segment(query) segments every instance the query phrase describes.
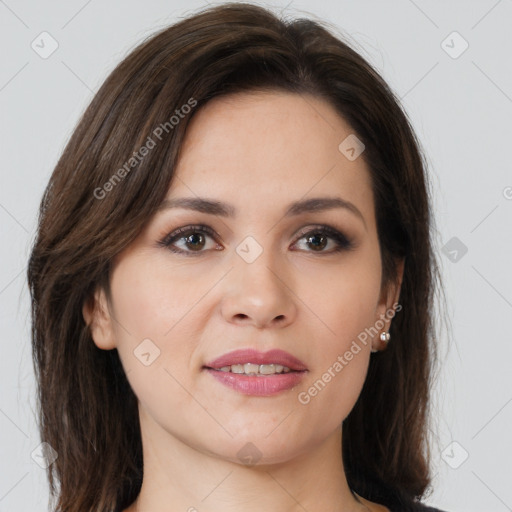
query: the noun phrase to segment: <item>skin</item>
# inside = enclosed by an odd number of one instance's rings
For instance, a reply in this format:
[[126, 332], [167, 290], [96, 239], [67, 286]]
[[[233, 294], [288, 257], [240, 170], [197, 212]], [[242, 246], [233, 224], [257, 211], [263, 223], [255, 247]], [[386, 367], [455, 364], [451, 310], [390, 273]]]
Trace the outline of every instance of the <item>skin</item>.
[[[348, 487], [341, 457], [341, 424], [353, 407], [364, 384], [372, 348], [380, 348], [378, 335], [368, 341], [346, 366], [305, 406], [298, 401], [298, 394], [313, 385], [365, 329], [374, 325], [398, 300], [404, 266], [400, 261], [399, 282], [381, 291], [381, 261], [369, 171], [362, 156], [350, 162], [337, 147], [353, 131], [326, 101], [309, 96], [277, 92], [252, 92], [214, 99], [198, 112], [190, 124], [168, 198], [199, 196], [231, 203], [238, 213], [231, 219], [181, 208], [158, 211], [137, 239], [115, 259], [111, 281], [112, 303], [100, 288], [95, 295], [95, 307], [83, 306], [84, 319], [90, 324], [95, 344], [104, 351], [116, 348], [138, 401], [144, 454], [144, 479], [139, 498], [124, 512], [181, 510], [217, 512], [244, 511], [387, 511], [385, 507], [356, 497]], [[247, 396], [224, 386], [202, 369], [206, 362], [239, 348], [284, 349], [303, 361], [309, 369], [299, 386], [272, 396]], [[283, 218], [285, 209], [293, 200], [334, 195], [354, 203], [365, 219], [341, 208]], [[354, 242], [354, 250], [334, 253], [335, 240], [329, 237], [320, 251], [298, 230], [319, 225], [331, 225]], [[208, 225], [219, 235], [217, 241], [206, 233], [192, 241], [186, 235], [173, 245], [193, 255], [176, 254], [157, 243], [175, 229], [194, 224]], [[148, 337], [161, 352], [148, 367], [134, 355], [134, 349]], [[264, 251], [250, 264], [235, 251], [247, 236], [252, 236]], [[253, 466], [245, 465], [236, 452], [251, 442], [262, 457]], [[381, 331], [388, 330], [391, 320], [387, 318]]]

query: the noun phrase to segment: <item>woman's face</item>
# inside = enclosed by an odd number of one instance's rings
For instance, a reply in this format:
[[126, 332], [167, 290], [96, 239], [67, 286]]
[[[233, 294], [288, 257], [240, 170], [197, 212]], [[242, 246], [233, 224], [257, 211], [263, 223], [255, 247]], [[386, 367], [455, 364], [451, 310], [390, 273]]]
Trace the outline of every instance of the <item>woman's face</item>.
[[[115, 260], [111, 280], [112, 302], [106, 310], [104, 293], [95, 296], [106, 313], [94, 317], [93, 338], [101, 349], [117, 348], [129, 381], [138, 398], [142, 430], [179, 441], [196, 450], [237, 462], [275, 463], [289, 460], [314, 448], [331, 436], [339, 436], [339, 428], [358, 398], [365, 379], [372, 345], [379, 338], [364, 331], [376, 326], [379, 333], [390, 325], [384, 317], [398, 297], [398, 289], [381, 294], [381, 263], [369, 170], [352, 139], [340, 144], [353, 133], [349, 125], [325, 102], [310, 96], [266, 92], [218, 98], [208, 103], [191, 121], [168, 199], [208, 200], [217, 207], [202, 211], [180, 207], [162, 207], [137, 239]], [[290, 207], [314, 199], [343, 199], [350, 207], [310, 208]], [[228, 354], [238, 350], [255, 350], [262, 356], [243, 354], [237, 359]], [[271, 353], [266, 360], [261, 354], [278, 349], [291, 357], [282, 359]], [[226, 354], [227, 358], [215, 365], [211, 362]], [[195, 227], [173, 236], [179, 228]], [[297, 358], [303, 366], [295, 366], [290, 358]], [[266, 375], [249, 375], [256, 370]]]

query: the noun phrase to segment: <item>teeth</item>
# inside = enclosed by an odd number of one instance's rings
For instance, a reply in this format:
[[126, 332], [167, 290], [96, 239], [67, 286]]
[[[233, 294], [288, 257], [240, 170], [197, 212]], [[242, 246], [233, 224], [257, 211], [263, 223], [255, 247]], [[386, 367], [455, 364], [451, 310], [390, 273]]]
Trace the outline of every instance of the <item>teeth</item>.
[[[245, 375], [246, 374], [255, 374], [260, 373], [260, 365], [249, 363], [247, 363], [243, 365]], [[265, 365], [268, 366], [270, 365]]]
[[264, 364], [260, 365], [252, 363], [247, 363], [243, 364], [237, 364], [220, 368], [218, 371], [231, 372], [236, 374], [257, 375], [269, 375], [279, 373], [287, 373], [292, 370], [288, 367], [277, 364]]

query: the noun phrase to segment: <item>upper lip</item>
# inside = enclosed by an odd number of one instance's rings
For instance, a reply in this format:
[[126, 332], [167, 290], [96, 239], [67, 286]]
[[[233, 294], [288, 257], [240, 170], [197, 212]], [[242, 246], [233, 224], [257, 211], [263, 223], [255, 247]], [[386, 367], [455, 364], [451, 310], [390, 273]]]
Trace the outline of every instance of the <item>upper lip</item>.
[[298, 371], [307, 370], [307, 368], [302, 361], [289, 353], [279, 349], [270, 350], [266, 352], [262, 352], [252, 349], [240, 349], [225, 354], [209, 362], [205, 366], [209, 368], [216, 369], [232, 365], [249, 363], [260, 364], [277, 364], [288, 367], [292, 370]]

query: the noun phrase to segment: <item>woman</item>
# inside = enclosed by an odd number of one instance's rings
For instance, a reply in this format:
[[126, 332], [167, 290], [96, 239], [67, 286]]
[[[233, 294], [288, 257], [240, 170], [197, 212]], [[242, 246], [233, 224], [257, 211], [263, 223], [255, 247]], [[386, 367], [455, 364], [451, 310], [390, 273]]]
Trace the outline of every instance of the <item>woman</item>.
[[304, 19], [286, 23], [260, 7], [235, 3], [209, 8], [158, 33], [134, 50], [109, 76], [82, 117], [52, 175], [41, 204], [38, 232], [27, 272], [32, 298], [34, 360], [39, 389], [41, 437], [57, 456], [47, 470], [56, 511], [161, 511], [275, 510], [390, 511], [435, 510], [419, 503], [429, 487], [428, 404], [435, 353], [432, 308], [438, 273], [431, 242], [432, 223], [425, 165], [412, 128], [389, 87], [364, 59], [320, 24]]

